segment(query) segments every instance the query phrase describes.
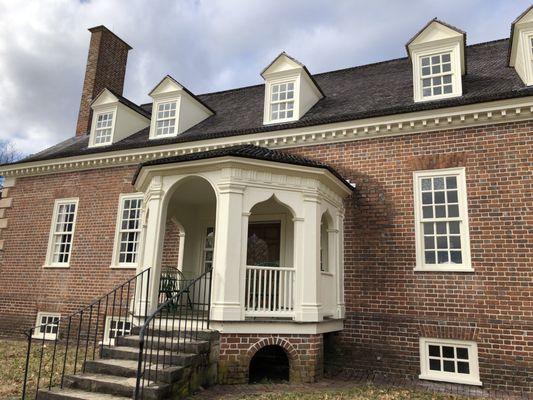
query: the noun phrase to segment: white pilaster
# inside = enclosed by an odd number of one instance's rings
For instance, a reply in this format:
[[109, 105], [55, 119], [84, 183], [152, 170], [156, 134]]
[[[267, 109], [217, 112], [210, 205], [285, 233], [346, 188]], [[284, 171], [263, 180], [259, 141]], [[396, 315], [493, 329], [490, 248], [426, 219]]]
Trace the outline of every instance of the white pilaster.
[[336, 318], [344, 318], [345, 316], [344, 284], [344, 216], [343, 212], [339, 212], [336, 220], [338, 231], [335, 242], [337, 258], [337, 272], [337, 313]]
[[217, 213], [213, 281], [213, 289], [211, 313], [211, 319], [217, 321], [235, 321], [244, 319], [244, 311], [240, 287], [241, 283], [241, 271], [242, 249], [246, 242], [243, 230], [243, 200], [244, 186], [235, 184], [225, 183], [219, 185], [219, 194], [217, 206]]

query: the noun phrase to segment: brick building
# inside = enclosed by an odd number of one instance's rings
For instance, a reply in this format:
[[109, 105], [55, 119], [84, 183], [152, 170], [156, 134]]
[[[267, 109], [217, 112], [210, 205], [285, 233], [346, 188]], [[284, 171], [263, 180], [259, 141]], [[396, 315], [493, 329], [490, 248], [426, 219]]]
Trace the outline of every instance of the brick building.
[[[511, 38], [467, 46], [465, 33], [435, 18], [407, 42], [407, 58], [312, 75], [304, 65], [283, 52], [261, 72], [265, 84], [197, 96], [168, 75], [150, 92], [153, 103], [137, 105], [122, 96], [129, 46], [104, 27], [93, 28], [75, 137], [16, 163], [0, 166], [6, 184], [0, 201], [2, 262], [0, 329], [7, 334], [48, 323], [54, 335], [65, 326], [56, 322], [149, 267], [153, 277], [142, 302], [149, 316], [161, 302], [161, 274], [170, 266], [189, 280], [212, 270], [209, 317], [212, 329], [219, 332], [218, 383], [248, 382], [254, 358], [263, 349], [282, 349], [287, 361], [290, 381], [314, 381], [326, 370], [372, 371], [397, 376], [532, 393], [533, 352], [531, 334], [533, 328], [531, 215], [533, 135], [533, 9], [528, 9], [511, 24]], [[133, 328], [111, 313], [102, 328], [126, 336]], [[129, 311], [139, 325], [145, 316], [134, 301]]]

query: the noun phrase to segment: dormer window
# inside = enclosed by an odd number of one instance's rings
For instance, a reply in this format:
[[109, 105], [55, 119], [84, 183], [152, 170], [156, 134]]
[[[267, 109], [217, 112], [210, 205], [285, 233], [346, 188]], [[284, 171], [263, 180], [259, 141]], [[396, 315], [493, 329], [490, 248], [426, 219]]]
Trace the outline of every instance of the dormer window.
[[517, 73], [520, 77], [525, 85], [529, 86], [533, 85], [533, 6], [531, 6], [523, 12], [511, 25], [511, 39], [509, 57], [509, 66], [514, 67]]
[[170, 136], [175, 134], [176, 126], [176, 100], [171, 102], [158, 103], [157, 108], [157, 112], [156, 131], [155, 136], [159, 137], [164, 136]]
[[465, 33], [437, 19], [433, 19], [409, 41], [406, 47], [412, 62], [413, 74], [413, 95], [415, 102], [440, 100], [462, 95], [462, 75], [466, 73], [465, 55]]
[[452, 79], [452, 72], [451, 55], [449, 52], [435, 55], [421, 57], [420, 64], [421, 68], [422, 88], [422, 96], [425, 98], [450, 94], [453, 92]]
[[294, 82], [284, 82], [286, 83], [271, 84], [271, 94], [270, 111], [271, 120], [275, 121], [292, 119], [294, 115]]
[[103, 113], [97, 114], [96, 119], [96, 123], [94, 141], [94, 145], [100, 145], [109, 144], [112, 140], [113, 118], [113, 112], [107, 112]]

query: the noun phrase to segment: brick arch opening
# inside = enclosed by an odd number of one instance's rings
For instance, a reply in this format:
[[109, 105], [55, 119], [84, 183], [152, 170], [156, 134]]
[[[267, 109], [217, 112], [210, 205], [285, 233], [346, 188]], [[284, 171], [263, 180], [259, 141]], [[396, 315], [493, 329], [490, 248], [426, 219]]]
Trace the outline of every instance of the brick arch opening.
[[254, 344], [247, 352], [246, 363], [249, 383], [256, 383], [264, 381], [271, 381], [275, 382], [286, 381], [299, 381], [299, 367], [300, 363], [297, 351], [287, 340], [279, 338], [265, 338]]

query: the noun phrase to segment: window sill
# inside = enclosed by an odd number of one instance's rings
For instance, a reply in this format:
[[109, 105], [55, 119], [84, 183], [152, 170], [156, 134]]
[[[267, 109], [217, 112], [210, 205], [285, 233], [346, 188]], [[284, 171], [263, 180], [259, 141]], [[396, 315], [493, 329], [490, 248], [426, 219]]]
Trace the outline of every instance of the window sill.
[[138, 265], [110, 265], [110, 269], [128, 270], [138, 269]]
[[57, 335], [53, 334], [44, 334], [46, 335], [40, 334], [33, 334], [32, 337], [32, 339], [44, 340], [49, 341], [55, 341], [57, 337]]
[[448, 272], [469, 273], [474, 273], [475, 271], [473, 268], [469, 267], [418, 267], [418, 266], [413, 269], [414, 272]]
[[482, 382], [478, 380], [472, 379], [463, 379], [451, 377], [445, 377], [435, 376], [427, 374], [420, 374], [419, 379], [434, 381], [454, 383], [457, 384], [464, 384], [469, 385], [482, 386]]
[[69, 269], [70, 267], [70, 265], [57, 265], [51, 264], [53, 265], [45, 264], [42, 267], [42, 268], [47, 269]]

